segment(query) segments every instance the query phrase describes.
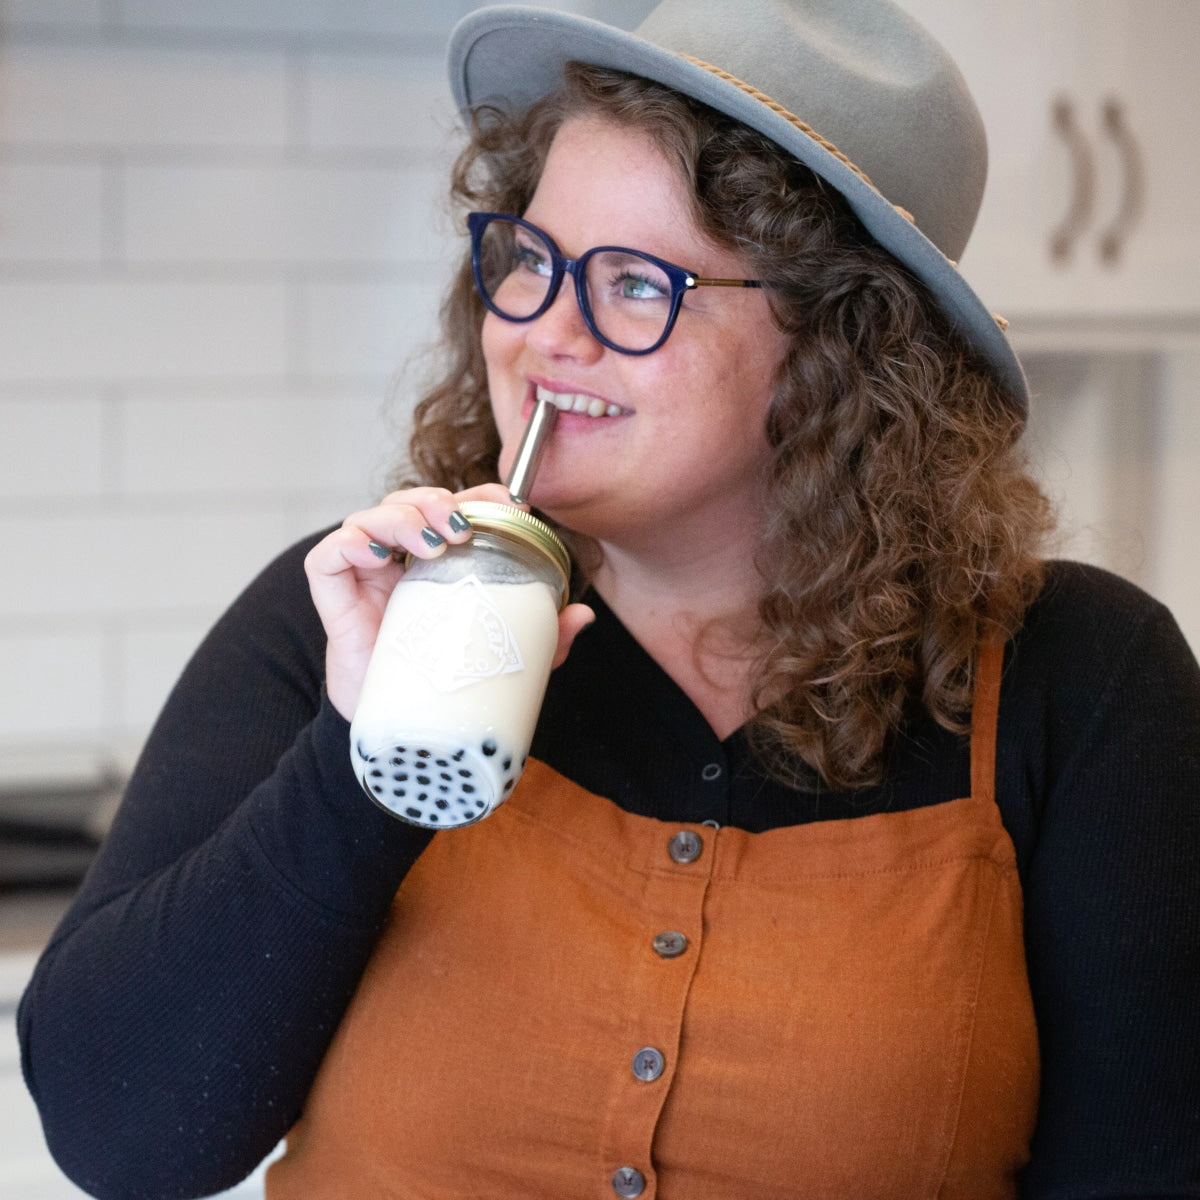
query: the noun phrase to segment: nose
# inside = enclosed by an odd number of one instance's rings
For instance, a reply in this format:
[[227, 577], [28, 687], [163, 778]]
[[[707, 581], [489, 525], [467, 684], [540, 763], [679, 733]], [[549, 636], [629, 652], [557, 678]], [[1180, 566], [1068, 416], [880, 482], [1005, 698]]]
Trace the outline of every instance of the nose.
[[531, 347], [547, 357], [565, 357], [585, 362], [593, 361], [603, 354], [604, 347], [592, 334], [588, 328], [579, 305], [573, 277], [569, 274], [564, 276], [557, 294], [548, 309], [529, 324], [526, 340]]

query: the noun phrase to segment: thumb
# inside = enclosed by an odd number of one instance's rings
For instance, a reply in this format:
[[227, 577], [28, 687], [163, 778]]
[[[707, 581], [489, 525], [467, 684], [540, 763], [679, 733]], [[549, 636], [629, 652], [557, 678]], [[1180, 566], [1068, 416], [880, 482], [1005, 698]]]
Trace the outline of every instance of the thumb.
[[552, 667], [556, 668], [565, 661], [576, 636], [595, 620], [595, 612], [588, 606], [581, 603], [574, 603], [566, 606], [559, 615], [559, 627], [557, 647], [552, 662]]

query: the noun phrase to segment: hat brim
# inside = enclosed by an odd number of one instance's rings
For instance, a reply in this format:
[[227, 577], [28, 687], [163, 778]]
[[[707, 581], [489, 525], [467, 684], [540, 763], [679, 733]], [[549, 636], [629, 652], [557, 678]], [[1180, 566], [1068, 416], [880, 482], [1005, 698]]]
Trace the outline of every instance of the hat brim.
[[462, 112], [486, 102], [517, 111], [552, 91], [559, 84], [565, 64], [572, 60], [623, 71], [658, 82], [696, 99], [769, 137], [841, 193], [871, 236], [925, 284], [957, 330], [991, 368], [1023, 418], [1028, 412], [1028, 387], [1021, 365], [995, 318], [953, 264], [907, 217], [840, 159], [784, 117], [737, 86], [705, 68], [633, 34], [582, 16], [522, 6], [487, 6], [468, 15], [454, 28], [448, 45], [447, 62], [453, 98]]

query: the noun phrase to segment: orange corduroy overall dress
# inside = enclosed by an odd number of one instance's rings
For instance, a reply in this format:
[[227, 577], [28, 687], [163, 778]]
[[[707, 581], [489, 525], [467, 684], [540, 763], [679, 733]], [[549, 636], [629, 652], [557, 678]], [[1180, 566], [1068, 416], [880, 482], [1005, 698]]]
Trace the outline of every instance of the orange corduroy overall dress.
[[320, 1071], [284, 1155], [267, 1173], [268, 1200], [559, 1200], [637, 1195], [675, 1200], [1011, 1198], [1030, 1143], [1038, 1093], [1038, 1048], [1022, 942], [1022, 900], [1013, 849], [992, 796], [1001, 648], [982, 652], [972, 738], [972, 796], [932, 807], [746, 833], [737, 829], [673, 825], [631, 814], [532, 761], [510, 801], [478, 826], [438, 834], [400, 887], [388, 925]]

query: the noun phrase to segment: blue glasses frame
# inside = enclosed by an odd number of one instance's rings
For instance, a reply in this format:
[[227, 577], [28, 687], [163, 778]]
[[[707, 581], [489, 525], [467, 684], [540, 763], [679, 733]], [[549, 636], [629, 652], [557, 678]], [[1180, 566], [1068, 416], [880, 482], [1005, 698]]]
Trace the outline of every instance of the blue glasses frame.
[[[684, 294], [700, 286], [759, 288], [764, 286], [760, 280], [701, 277], [690, 271], [643, 251], [617, 246], [594, 246], [576, 259], [565, 258], [549, 234], [529, 221], [506, 214], [490, 212], [470, 212], [467, 217], [472, 249], [472, 270], [477, 291], [484, 305], [497, 316], [512, 323], [526, 323], [536, 319], [548, 310], [558, 295], [564, 276], [570, 275], [574, 282], [577, 303], [589, 333], [601, 344], [619, 353], [634, 356], [646, 355], [658, 349], [665, 341], [674, 327]], [[635, 255], [653, 264], [664, 273], [671, 286], [669, 311], [662, 334], [652, 345], [643, 349], [631, 349], [614, 343], [597, 328], [587, 291], [586, 274], [587, 264], [596, 253], [611, 252]], [[498, 220], [523, 228], [542, 240], [550, 250], [551, 273], [545, 298], [535, 310], [526, 316], [514, 316], [497, 307], [483, 281], [481, 257], [482, 238], [489, 225]]]

